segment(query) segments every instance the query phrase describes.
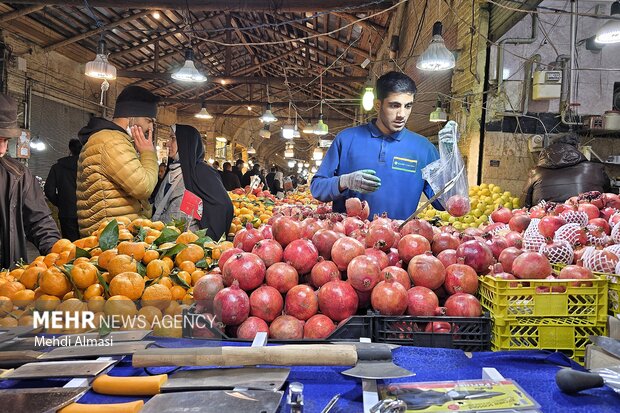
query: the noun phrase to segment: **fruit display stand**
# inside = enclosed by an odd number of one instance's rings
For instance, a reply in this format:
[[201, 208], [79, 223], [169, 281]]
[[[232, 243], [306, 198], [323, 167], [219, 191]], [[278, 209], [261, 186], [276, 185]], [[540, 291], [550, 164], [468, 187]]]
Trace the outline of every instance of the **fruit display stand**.
[[615, 317], [620, 316], [620, 277], [617, 275], [610, 275], [608, 280], [609, 282], [608, 286], [609, 288], [609, 314]]

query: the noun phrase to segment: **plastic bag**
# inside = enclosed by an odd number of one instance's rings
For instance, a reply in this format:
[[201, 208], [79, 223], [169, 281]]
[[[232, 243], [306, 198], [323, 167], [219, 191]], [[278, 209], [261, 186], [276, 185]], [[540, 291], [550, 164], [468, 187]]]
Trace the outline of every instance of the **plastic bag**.
[[422, 169], [422, 176], [429, 184], [436, 195], [455, 179], [454, 185], [450, 189], [445, 191], [438, 199], [445, 209], [454, 216], [462, 216], [469, 212], [470, 208], [469, 201], [469, 191], [466, 171], [464, 163], [457, 143], [459, 138], [458, 133], [458, 124], [453, 121], [449, 121], [439, 133], [439, 159], [431, 163]]

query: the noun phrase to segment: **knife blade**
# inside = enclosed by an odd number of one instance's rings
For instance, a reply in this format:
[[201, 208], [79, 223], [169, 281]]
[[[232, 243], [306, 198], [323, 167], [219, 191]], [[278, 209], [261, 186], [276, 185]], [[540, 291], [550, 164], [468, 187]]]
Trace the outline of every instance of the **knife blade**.
[[35, 413], [53, 413], [75, 400], [88, 391], [88, 387], [79, 387], [77, 388], [43, 388], [21, 389], [6, 389], [0, 390], [0, 405], [5, 406], [12, 411]]
[[590, 341], [594, 344], [600, 347], [609, 353], [616, 357], [620, 358], [620, 341], [609, 337], [601, 336], [590, 336]]

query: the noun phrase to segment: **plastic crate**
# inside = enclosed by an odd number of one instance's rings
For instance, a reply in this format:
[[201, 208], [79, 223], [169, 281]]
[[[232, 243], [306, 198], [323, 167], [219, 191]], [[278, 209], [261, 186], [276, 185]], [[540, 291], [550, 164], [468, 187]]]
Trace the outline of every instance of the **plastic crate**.
[[[480, 317], [444, 317], [384, 316], [377, 315], [374, 321], [374, 341], [379, 342], [424, 347], [447, 348], [460, 349], [464, 351], [483, 351], [490, 350], [491, 338], [491, 318], [487, 315]], [[424, 331], [431, 322], [445, 322], [450, 323], [450, 332]]]
[[574, 360], [583, 364], [586, 345], [590, 343], [589, 335], [606, 335], [607, 327], [606, 322], [593, 324], [579, 318], [545, 318], [523, 317], [518, 320], [500, 324], [494, 323], [492, 331], [492, 347], [493, 351], [504, 350], [516, 350], [539, 349], [562, 351]]
[[608, 296], [609, 300], [609, 314], [613, 316], [620, 316], [620, 276], [616, 275], [608, 274], [608, 284], [609, 292]]
[[[373, 338], [373, 313], [366, 315], [355, 315], [340, 323], [335, 331], [328, 337], [324, 339], [290, 340], [280, 340], [270, 339], [269, 341], [273, 343], [310, 343], [333, 342], [357, 342], [362, 337]], [[251, 342], [253, 340], [245, 340], [231, 337], [221, 330], [216, 327], [212, 327], [209, 322], [205, 322], [204, 316], [192, 312], [192, 308], [183, 311], [183, 319], [182, 336], [185, 338], [206, 339], [228, 341], [247, 341]], [[197, 325], [205, 326], [198, 334], [193, 328]], [[198, 325], [198, 320], [202, 317], [203, 322]]]
[[[490, 313], [495, 323], [501, 324], [505, 322], [513, 321], [523, 317], [569, 317], [586, 321], [592, 324], [606, 322], [608, 307], [608, 283], [605, 277], [599, 277], [591, 280], [592, 286], [575, 286], [570, 284], [576, 281], [566, 280], [501, 280], [488, 275], [480, 278], [480, 286], [479, 291], [480, 301], [484, 309]], [[517, 286], [510, 286], [516, 282]]]

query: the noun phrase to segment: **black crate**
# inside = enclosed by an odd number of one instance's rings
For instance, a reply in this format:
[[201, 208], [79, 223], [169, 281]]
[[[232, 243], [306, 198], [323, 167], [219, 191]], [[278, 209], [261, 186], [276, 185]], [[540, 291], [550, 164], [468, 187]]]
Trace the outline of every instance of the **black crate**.
[[[374, 341], [379, 342], [422, 347], [447, 348], [460, 349], [464, 351], [486, 351], [491, 349], [491, 318], [487, 315], [480, 317], [448, 317], [444, 316], [438, 317], [390, 316], [375, 315], [374, 320]], [[426, 326], [433, 322], [442, 322], [449, 323], [450, 332], [425, 331]]]
[[[364, 337], [373, 338], [373, 320], [375, 316], [371, 313], [364, 315], [355, 315], [340, 323], [336, 330], [328, 337], [322, 340], [318, 339], [298, 340], [269, 340], [270, 343], [313, 343], [336, 342], [354, 342], [359, 341], [360, 337]], [[184, 338], [206, 339], [228, 341], [252, 341], [250, 340], [244, 340], [231, 337], [218, 328], [210, 325], [202, 315], [193, 313], [193, 306], [183, 311], [183, 323], [182, 334]], [[198, 325], [202, 325], [206, 326], [202, 330], [204, 334], [197, 334], [192, 327]]]

